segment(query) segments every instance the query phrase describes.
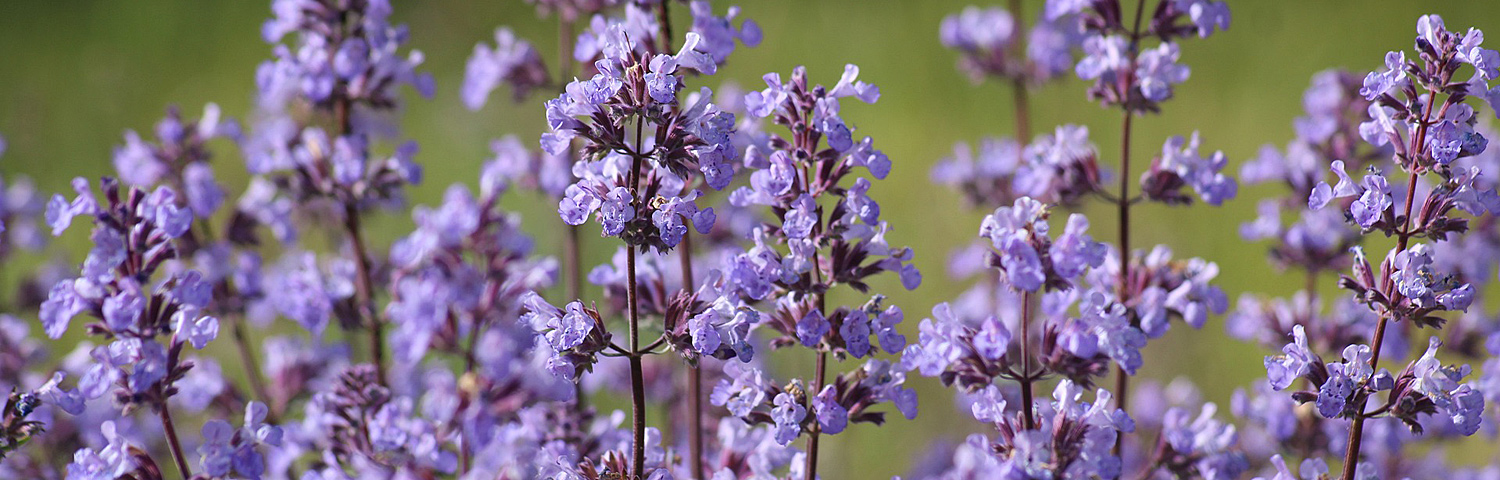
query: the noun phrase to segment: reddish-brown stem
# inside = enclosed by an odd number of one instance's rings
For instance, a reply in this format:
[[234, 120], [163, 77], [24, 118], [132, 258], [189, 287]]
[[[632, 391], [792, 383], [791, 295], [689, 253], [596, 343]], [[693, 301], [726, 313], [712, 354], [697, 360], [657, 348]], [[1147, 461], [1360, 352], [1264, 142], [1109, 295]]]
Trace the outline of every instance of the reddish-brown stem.
[[[821, 428], [818, 422], [814, 421], [809, 434], [805, 467], [805, 480], [812, 480], [816, 479], [819, 439], [821, 432]], [[824, 387], [827, 358], [827, 351], [820, 350], [816, 358], [813, 390], [808, 393], [809, 398], [819, 394]], [[813, 250], [813, 271], [817, 285], [824, 286], [824, 278], [819, 250]], [[822, 292], [814, 294], [817, 311], [822, 315], [825, 311], [825, 296]], [[804, 191], [811, 191], [811, 176], [809, 168], [803, 167], [803, 185]], [[817, 214], [816, 222], [817, 230], [821, 231], [822, 223], [821, 210], [815, 210]]]
[[171, 416], [165, 401], [162, 401], [158, 408], [159, 416], [166, 436], [168, 441], [168, 445], [179, 472], [183, 479], [191, 478], [192, 474], [185, 457]]
[[632, 470], [636, 478], [644, 479], [645, 454], [644, 450], [645, 434], [645, 405], [642, 357], [639, 351], [637, 289], [635, 278], [636, 270], [636, 255], [634, 247], [627, 245], [627, 270], [628, 280], [629, 326], [630, 346], [632, 353], [629, 357], [632, 390], [631, 395], [633, 441], [632, 446]]
[[[643, 353], [640, 348], [639, 333], [638, 283], [636, 276], [636, 247], [626, 242], [627, 262], [627, 294], [628, 312], [629, 358], [632, 389], [631, 395], [633, 440], [632, 445], [632, 471], [637, 479], [645, 479], [645, 454], [644, 450], [645, 434], [645, 405], [642, 357]], [[642, 135], [645, 119], [638, 119], [636, 125], [636, 151], [633, 157], [632, 168], [628, 175], [629, 189], [632, 195], [631, 209], [635, 209], [639, 200], [639, 174], [644, 162], [644, 154], [640, 152], [642, 148]]]
[[[355, 289], [355, 309], [359, 316], [362, 324], [370, 330], [369, 343], [371, 362], [375, 366], [378, 382], [383, 385], [387, 384], [383, 347], [383, 326], [374, 313], [373, 300], [373, 278], [368, 250], [364, 242], [359, 211], [354, 199], [346, 198], [343, 202], [344, 221], [343, 226], [350, 243], [356, 266]], [[350, 102], [347, 97], [340, 96], [334, 103], [335, 115], [340, 137], [351, 134]]]
[[[566, 297], [569, 301], [581, 299], [583, 277], [581, 262], [581, 246], [580, 227], [563, 223], [564, 237], [565, 241]], [[572, 22], [559, 15], [558, 43], [559, 83], [565, 86], [571, 76], [573, 62], [572, 58], [573, 28]], [[572, 162], [574, 154], [574, 147], [570, 141], [567, 151], [567, 160]]]
[[[1127, 108], [1124, 115], [1121, 154], [1120, 193], [1117, 205], [1119, 220], [1118, 232], [1120, 243], [1118, 290], [1119, 303], [1128, 303], [1129, 289], [1128, 285], [1131, 255], [1130, 231], [1129, 227], [1130, 221], [1129, 183], [1130, 173], [1130, 142], [1133, 114]], [[1117, 366], [1115, 370], [1115, 387], [1114, 392], [1116, 408], [1123, 410], [1127, 408], [1128, 376], [1123, 367]], [[1113, 450], [1114, 455], [1119, 455], [1122, 446], [1121, 439], [1117, 438]]]
[[252, 391], [257, 398], [268, 406], [267, 423], [277, 424], [279, 407], [274, 407], [261, 371], [250, 344], [245, 326], [246, 319], [242, 316], [230, 320], [233, 339]]
[[[691, 457], [690, 469], [695, 480], [700, 480], [704, 478], [704, 471], [702, 461], [703, 445], [702, 396], [701, 373], [699, 365], [695, 364], [688, 367], [688, 422], [689, 448]], [[692, 263], [692, 233], [687, 231], [678, 247], [683, 280], [683, 288], [685, 292], [692, 292], [695, 286], [695, 281]]]
[[1021, 353], [1023, 369], [1020, 380], [1024, 425], [1024, 429], [1032, 429], [1036, 426], [1033, 409], [1032, 374], [1031, 360], [1029, 344], [1029, 334], [1031, 318], [1031, 310], [1032, 292], [1024, 292], [1022, 299], [1021, 328], [1019, 334], [1021, 338]]
[[661, 43], [662, 52], [668, 54], [672, 54], [672, 32], [669, 11], [669, 1], [660, 1], [658, 4], [659, 8], [657, 9], [658, 21], [660, 27]]
[[[1432, 92], [1425, 107], [1411, 146], [1408, 151], [1412, 157], [1405, 199], [1403, 225], [1397, 233], [1398, 243], [1395, 251], [1399, 253], [1406, 250], [1411, 236], [1412, 211], [1415, 203], [1415, 193], [1419, 167], [1416, 163], [1425, 142], [1425, 137], [1431, 117], [1432, 103], [1436, 96], [1436, 92]], [[1359, 459], [1365, 415], [1364, 410], [1365, 406], [1362, 402], [1358, 409], [1359, 414], [1352, 420], [1349, 435], [1341, 480], [1353, 480]], [[1392, 309], [1402, 300], [1400, 292], [1395, 290], [1392, 280], [1388, 277], [1382, 282], [1391, 302], [1387, 314], [1381, 314], [1371, 341], [1372, 354], [1370, 364], [1372, 370], [1377, 370], [1383, 344], [1383, 338], [1387, 323], [1395, 313]]]
[[[1031, 139], [1029, 112], [1029, 103], [1026, 79], [1024, 72], [1027, 71], [1024, 50], [1026, 42], [1022, 41], [1017, 41], [1012, 44], [1011, 55], [1013, 59], [1021, 62], [1023, 72], [1013, 77], [1012, 88], [1016, 128], [1017, 142], [1024, 145]], [[1022, 0], [1010, 0], [1010, 9], [1016, 21], [1017, 29], [1014, 38], [1027, 39], [1025, 18], [1022, 14]]]
[[[1129, 187], [1131, 179], [1130, 160], [1130, 149], [1132, 121], [1134, 116], [1130, 107], [1127, 103], [1123, 108], [1124, 114], [1122, 126], [1121, 153], [1120, 192], [1117, 198], [1119, 241], [1119, 259], [1118, 300], [1122, 305], [1129, 302], [1129, 289], [1128, 285], [1131, 256], [1130, 229], [1130, 202]], [[1123, 410], [1127, 409], [1129, 378], [1123, 368], [1117, 365], [1114, 396], [1116, 408]], [[1141, 23], [1145, 0], [1139, 0], [1136, 9], [1129, 51], [1131, 68], [1133, 72], [1138, 52], [1138, 46], [1141, 35]], [[1112, 451], [1117, 457], [1121, 453], [1123, 437], [1117, 437]], [[1123, 95], [1128, 103], [1129, 94], [1128, 87]]]
[[[807, 480], [813, 480], [817, 478], [816, 473], [818, 459], [819, 445], [818, 441], [821, 431], [820, 425], [814, 420], [807, 444], [807, 450], [805, 470]], [[814, 380], [814, 389], [807, 394], [809, 398], [820, 393], [825, 382], [825, 376], [827, 357], [827, 351], [821, 351], [817, 352]]]

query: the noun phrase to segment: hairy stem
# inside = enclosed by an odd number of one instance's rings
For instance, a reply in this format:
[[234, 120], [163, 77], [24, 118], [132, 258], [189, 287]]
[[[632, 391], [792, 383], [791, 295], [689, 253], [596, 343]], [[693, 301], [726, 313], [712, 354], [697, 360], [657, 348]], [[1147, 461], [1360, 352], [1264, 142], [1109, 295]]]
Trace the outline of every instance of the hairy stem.
[[[1020, 145], [1025, 145], [1031, 137], [1030, 126], [1028, 88], [1025, 75], [1018, 75], [1013, 78], [1012, 88], [1016, 128], [1016, 140]], [[1016, 19], [1016, 31], [1015, 38], [1026, 39], [1026, 26], [1025, 19], [1022, 13], [1022, 0], [1010, 0], [1010, 9]], [[1025, 66], [1025, 41], [1017, 41], [1012, 44], [1012, 59], [1021, 59], [1022, 65]]]
[[[1131, 255], [1130, 230], [1130, 202], [1129, 187], [1131, 179], [1130, 160], [1130, 150], [1132, 126], [1134, 115], [1128, 104], [1123, 107], [1124, 115], [1122, 126], [1120, 188], [1117, 200], [1119, 237], [1120, 243], [1119, 249], [1120, 263], [1118, 283], [1118, 301], [1122, 304], [1127, 304], [1129, 300], [1129, 289], [1128, 285]], [[1141, 38], [1141, 24], [1145, 1], [1139, 0], [1137, 3], [1129, 51], [1132, 72], [1138, 55], [1138, 45]], [[1129, 378], [1123, 367], [1117, 366], [1114, 396], [1116, 408], [1123, 410], [1127, 409]], [[1121, 453], [1123, 437], [1117, 437], [1111, 452], [1117, 456]], [[1124, 95], [1129, 98], [1129, 87]]]
[[[1436, 92], [1431, 92], [1425, 107], [1411, 146], [1407, 151], [1412, 155], [1406, 194], [1402, 228], [1397, 232], [1398, 243], [1395, 251], [1399, 253], [1406, 250], [1412, 235], [1411, 230], [1412, 212], [1415, 201], [1415, 192], [1420, 168], [1416, 163], [1422, 152], [1432, 113], [1432, 101], [1436, 96]], [[1364, 422], [1367, 416], [1364, 411], [1365, 404], [1360, 403], [1358, 413], [1351, 423], [1341, 480], [1353, 480], [1359, 458]], [[1393, 310], [1380, 315], [1376, 329], [1371, 340], [1372, 355], [1370, 359], [1370, 367], [1377, 372], [1387, 322], [1396, 314]], [[1388, 275], [1383, 283], [1392, 308], [1402, 300], [1401, 292], [1395, 290], [1392, 279]], [[1448, 109], [1445, 103], [1444, 112]]]
[[231, 331], [236, 348], [253, 393], [260, 401], [265, 403], [268, 407], [267, 421], [272, 424], [277, 424], [281, 407], [272, 402], [264, 378], [249, 341], [248, 333], [245, 327], [246, 318], [241, 316], [231, 320]]
[[[813, 480], [817, 478], [816, 472], [819, 448], [820, 425], [814, 420], [807, 444], [807, 450], [805, 470], [805, 480]], [[824, 388], [827, 357], [827, 351], [818, 351], [816, 362], [814, 380], [814, 390], [808, 393], [809, 398], [818, 394]], [[819, 295], [820, 300], [821, 304], [821, 295]]]
[[164, 399], [158, 407], [158, 413], [166, 436], [168, 441], [168, 445], [179, 472], [184, 480], [193, 477], [184, 454], [171, 415]]
[[[355, 308], [361, 323], [370, 330], [369, 343], [371, 362], [375, 368], [378, 382], [382, 385], [387, 384], [384, 356], [383, 326], [374, 312], [373, 299], [373, 277], [369, 253], [364, 241], [359, 210], [354, 199], [344, 199], [343, 204], [344, 221], [343, 226], [350, 243], [356, 266], [355, 289]], [[350, 102], [347, 97], [341, 96], [334, 103], [336, 120], [338, 124], [339, 136], [345, 136], [351, 134]]]
[[1034, 417], [1032, 384], [1033, 380], [1029, 342], [1029, 333], [1032, 314], [1031, 310], [1032, 292], [1024, 292], [1022, 300], [1021, 327], [1020, 335], [1021, 341], [1022, 372], [1020, 383], [1024, 425], [1025, 429], [1033, 429], [1036, 425]]

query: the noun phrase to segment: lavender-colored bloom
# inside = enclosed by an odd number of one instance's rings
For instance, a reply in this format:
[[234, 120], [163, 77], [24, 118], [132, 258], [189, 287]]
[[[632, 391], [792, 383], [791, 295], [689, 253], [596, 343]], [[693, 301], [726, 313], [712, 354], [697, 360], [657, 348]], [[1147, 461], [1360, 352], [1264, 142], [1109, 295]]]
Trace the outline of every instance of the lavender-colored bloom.
[[1403, 51], [1392, 51], [1385, 54], [1385, 70], [1372, 72], [1367, 75], [1364, 80], [1364, 85], [1359, 92], [1368, 100], [1372, 100], [1405, 83], [1406, 81], [1405, 72], [1407, 65], [1407, 60]]
[[544, 85], [547, 81], [547, 70], [539, 55], [529, 42], [519, 39], [509, 28], [498, 28], [495, 33], [495, 44], [493, 48], [483, 43], [476, 44], [467, 64], [461, 95], [466, 106], [471, 110], [478, 110], [484, 105], [490, 92], [502, 82], [512, 84], [514, 99], [524, 99], [531, 89]]
[[1089, 226], [1087, 218], [1080, 214], [1071, 214], [1068, 219], [1065, 232], [1054, 241], [1049, 252], [1053, 268], [1057, 274], [1065, 278], [1072, 278], [1083, 274], [1087, 269], [1102, 265], [1108, 250], [1106, 246], [1093, 240], [1086, 232]]
[[826, 320], [821, 312], [817, 310], [812, 310], [796, 322], [796, 335], [802, 345], [811, 348], [816, 348], [827, 334], [831, 331], [831, 324]]
[[848, 424], [848, 410], [837, 403], [834, 397], [836, 392], [832, 385], [828, 385], [817, 395], [812, 399], [811, 404], [822, 433], [831, 435], [841, 433]]
[[1163, 101], [1172, 97], [1172, 87], [1187, 80], [1190, 72], [1188, 67], [1176, 63], [1181, 56], [1176, 43], [1162, 43], [1155, 48], [1146, 50], [1140, 53], [1135, 71], [1140, 90], [1146, 99], [1157, 102]]
[[817, 206], [812, 197], [804, 194], [794, 202], [792, 208], [787, 211], [782, 229], [789, 238], [800, 239], [805, 239], [809, 237], [816, 226], [818, 215], [816, 211]]
[[711, 3], [703, 0], [695, 0], [689, 4], [693, 20], [692, 31], [700, 36], [699, 50], [708, 54], [717, 64], [723, 64], [736, 47], [736, 40], [748, 47], [756, 47], [762, 39], [761, 29], [755, 21], [748, 19], [743, 20], [738, 28], [733, 25], [740, 12], [739, 6], [731, 6], [723, 17], [713, 15]]
[[781, 393], [775, 397], [774, 402], [775, 407], [770, 414], [775, 426], [775, 439], [780, 444], [785, 445], [793, 441], [801, 432], [801, 423], [806, 415], [806, 408], [800, 404], [788, 393]]
[[1266, 357], [1264, 363], [1272, 387], [1276, 390], [1281, 390], [1287, 388], [1298, 378], [1306, 374], [1311, 365], [1315, 362], [1319, 362], [1317, 355], [1308, 348], [1308, 338], [1302, 325], [1295, 325], [1293, 329], [1294, 342], [1283, 347], [1283, 355]]
[[1153, 171], [1158, 169], [1172, 172], [1195, 191], [1203, 201], [1215, 206], [1235, 197], [1238, 187], [1234, 179], [1221, 172], [1227, 166], [1227, 160], [1223, 152], [1219, 151], [1206, 159], [1198, 155], [1199, 143], [1199, 134], [1195, 131], [1187, 142], [1180, 136], [1171, 137], [1163, 145], [1162, 156], [1157, 164], [1153, 165]]

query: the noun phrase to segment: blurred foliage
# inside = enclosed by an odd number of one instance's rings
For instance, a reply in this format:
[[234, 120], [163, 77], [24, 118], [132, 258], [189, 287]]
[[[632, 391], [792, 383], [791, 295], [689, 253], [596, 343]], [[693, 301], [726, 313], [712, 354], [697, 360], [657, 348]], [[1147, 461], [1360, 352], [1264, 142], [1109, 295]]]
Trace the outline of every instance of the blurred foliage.
[[[0, 132], [9, 142], [0, 170], [8, 178], [20, 173], [34, 177], [43, 191], [67, 191], [70, 177], [109, 175], [111, 152], [126, 128], [147, 132], [170, 104], [196, 118], [205, 102], [217, 102], [227, 115], [243, 119], [251, 112], [255, 67], [271, 53], [258, 34], [270, 2], [164, 0], [47, 2], [14, 0], [0, 3], [0, 39], [7, 65], [0, 69]], [[892, 277], [876, 285], [907, 311], [909, 338], [933, 304], [953, 298], [962, 288], [943, 272], [948, 252], [972, 238], [985, 211], [964, 209], [957, 194], [931, 186], [927, 170], [957, 142], [1014, 132], [1009, 87], [996, 83], [974, 84], [954, 67], [956, 56], [938, 44], [939, 20], [971, 3], [947, 0], [739, 0], [745, 15], [761, 23], [765, 40], [759, 48], [738, 50], [707, 86], [729, 81], [759, 89], [761, 74], [806, 65], [815, 80], [832, 85], [847, 62], [861, 65], [862, 77], [883, 89], [878, 105], [850, 105], [845, 117], [894, 159], [894, 173], [872, 192], [894, 228], [891, 243], [913, 245], [927, 280], [917, 292], [904, 292]], [[1416, 19], [1423, 13], [1442, 13], [1450, 27], [1500, 31], [1500, 2], [1426, 1], [1309, 2], [1298, 0], [1234, 0], [1232, 28], [1207, 40], [1183, 42], [1183, 61], [1193, 73], [1161, 113], [1137, 121], [1133, 150], [1139, 159], [1156, 153], [1165, 137], [1201, 131], [1206, 149], [1223, 149], [1237, 166], [1265, 143], [1281, 145], [1292, 136], [1290, 121], [1301, 113], [1301, 93], [1313, 73], [1338, 66], [1360, 72], [1379, 65], [1385, 51], [1411, 47]], [[473, 184], [491, 139], [514, 133], [530, 145], [545, 126], [540, 99], [511, 105], [502, 91], [479, 113], [467, 111], [457, 97], [465, 61], [477, 41], [491, 41], [494, 28], [506, 24], [536, 45], [546, 59], [556, 58], [556, 19], [540, 17], [523, 1], [397, 0], [395, 21], [407, 23], [439, 90], [430, 102], [410, 92], [400, 123], [405, 137], [419, 141], [427, 178], [410, 196], [413, 204], [434, 203], [452, 181]], [[1269, 267], [1262, 246], [1242, 242], [1237, 224], [1252, 218], [1257, 199], [1282, 193], [1277, 187], [1253, 187], [1223, 208], [1143, 206], [1135, 221], [1135, 245], [1169, 244], [1181, 256], [1200, 256], [1220, 263], [1219, 283], [1234, 299], [1247, 290], [1286, 295], [1302, 283]], [[826, 478], [882, 478], [901, 473], [922, 451], [942, 441], [957, 442], [977, 427], [934, 382], [918, 381], [923, 412], [917, 421], [895, 420], [883, 428], [855, 427], [826, 443]], [[1260, 350], [1225, 338], [1220, 317], [1198, 332], [1180, 328], [1148, 349], [1144, 376], [1166, 380], [1181, 375], [1194, 379], [1210, 399], [1225, 405], [1233, 389], [1262, 374]], [[1070, 78], [1032, 96], [1034, 132], [1065, 122], [1088, 125], [1106, 166], [1118, 162], [1119, 114], [1086, 101], [1083, 82]], [[546, 254], [560, 244], [554, 203], [514, 193], [507, 208], [520, 212]], [[216, 152], [221, 181], [236, 195], [246, 178], [238, 151], [225, 142]], [[405, 215], [386, 215], [371, 222], [374, 245], [386, 245], [412, 226]], [[48, 253], [81, 261], [87, 236], [73, 231]], [[1116, 226], [1110, 209], [1090, 208], [1097, 238], [1111, 242]], [[596, 239], [588, 242], [587, 265], [605, 262], [614, 245]], [[39, 260], [22, 258], [5, 267], [6, 286]], [[809, 371], [812, 355], [798, 350], [777, 364]], [[687, 26], [686, 8], [673, 14], [679, 33]], [[1041, 0], [1026, 0], [1029, 15], [1041, 9]], [[1333, 293], [1333, 278], [1326, 278], [1321, 290]], [[713, 0], [719, 11], [732, 2]]]

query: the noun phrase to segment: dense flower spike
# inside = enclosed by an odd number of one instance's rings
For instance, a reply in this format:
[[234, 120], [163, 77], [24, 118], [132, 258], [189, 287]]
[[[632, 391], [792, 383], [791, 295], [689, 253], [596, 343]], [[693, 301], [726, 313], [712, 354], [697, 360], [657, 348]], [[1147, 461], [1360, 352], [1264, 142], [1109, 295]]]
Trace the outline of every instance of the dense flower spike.
[[495, 33], [495, 47], [481, 43], [476, 45], [467, 65], [465, 77], [461, 93], [465, 106], [472, 110], [477, 110], [484, 106], [490, 92], [502, 82], [511, 85], [514, 99], [524, 99], [532, 89], [543, 86], [548, 82], [547, 69], [536, 50], [527, 41], [519, 39], [509, 28], [498, 28]]
[[[1349, 419], [1343, 479], [1376, 474], [1376, 468], [1359, 463], [1364, 437], [1382, 437], [1396, 419], [1413, 433], [1439, 437], [1469, 435], [1478, 431], [1485, 402], [1478, 383], [1461, 383], [1470, 372], [1469, 366], [1443, 366], [1436, 358], [1442, 340], [1430, 336], [1427, 351], [1397, 374], [1377, 366], [1382, 356], [1403, 357], [1403, 328], [1388, 334], [1387, 323], [1442, 328], [1448, 320], [1443, 312], [1468, 312], [1478, 288], [1459, 266], [1434, 261], [1435, 253], [1463, 241], [1471, 223], [1487, 229], [1500, 201], [1491, 182], [1479, 180], [1488, 162], [1468, 160], [1487, 151], [1487, 139], [1475, 130], [1477, 111], [1465, 97], [1486, 94], [1498, 53], [1480, 47], [1482, 33], [1472, 29], [1463, 34], [1446, 31], [1441, 18], [1431, 14], [1418, 20], [1415, 60], [1398, 51], [1386, 54], [1384, 68], [1366, 75], [1357, 92], [1350, 76], [1330, 74], [1320, 77], [1305, 98], [1310, 117], [1298, 121], [1299, 139], [1289, 148], [1284, 167], [1273, 157], [1264, 157], [1252, 167], [1259, 178], [1283, 178], [1314, 212], [1303, 214], [1304, 222], [1320, 217], [1326, 231], [1315, 236], [1305, 227], [1292, 238], [1274, 217], [1246, 227], [1248, 234], [1286, 237], [1286, 259], [1308, 270], [1309, 288], [1319, 271], [1333, 269], [1346, 260], [1336, 249], [1348, 248], [1352, 269], [1339, 282], [1368, 313], [1335, 313], [1325, 318], [1305, 293], [1295, 299], [1297, 307], [1248, 314], [1244, 320], [1263, 324], [1239, 329], [1245, 337], [1268, 339], [1292, 322], [1293, 342], [1265, 361], [1270, 387], [1282, 391], [1303, 380], [1308, 388], [1291, 394], [1298, 403], [1313, 402], [1320, 417]], [[1378, 265], [1372, 265], [1356, 235], [1377, 233], [1398, 239]], [[1359, 147], [1354, 139], [1353, 117], [1362, 107], [1369, 115], [1356, 131], [1371, 147]], [[1338, 181], [1312, 183], [1318, 165], [1326, 165]], [[1468, 82], [1451, 80], [1465, 64], [1475, 67]], [[1305, 447], [1303, 454], [1340, 453], [1331, 442], [1327, 448]], [[1288, 428], [1267, 428], [1277, 441], [1284, 441]], [[1379, 467], [1384, 475], [1400, 476], [1394, 462]], [[1387, 179], [1386, 171], [1406, 171], [1405, 181]], [[1347, 170], [1350, 165], [1364, 169], [1363, 177], [1353, 178]], [[1384, 395], [1385, 400], [1372, 411], [1366, 401]], [[1447, 426], [1428, 421], [1428, 417], [1447, 418]], [[1242, 300], [1242, 305], [1256, 310], [1255, 300]], [[1337, 355], [1342, 361], [1325, 362], [1325, 355]], [[1351, 226], [1344, 227], [1330, 220], [1340, 217]], [[1459, 327], [1457, 339], [1472, 334]], [[1359, 307], [1338, 306], [1346, 312]]]
[[[1133, 111], [1156, 111], [1160, 102], [1171, 98], [1174, 86], [1188, 80], [1190, 69], [1177, 63], [1180, 57], [1177, 39], [1195, 36], [1206, 38], [1217, 30], [1228, 29], [1230, 21], [1230, 12], [1225, 2], [1206, 0], [1172, 0], [1160, 2], [1143, 29], [1138, 11], [1133, 25], [1128, 24], [1122, 2], [1115, 0], [1096, 1], [1048, 0], [1044, 17], [1051, 21], [1069, 21], [1083, 32], [1082, 49], [1084, 56], [1076, 65], [1075, 71], [1080, 78], [1096, 82], [1089, 90], [1090, 97], [1109, 105], [1121, 105]], [[1141, 48], [1138, 43], [1145, 38], [1157, 38], [1161, 42], [1152, 48]], [[1144, 8], [1144, 2], [1135, 9]]]
[[[1227, 154], [1203, 145], [1197, 132], [1166, 138], [1149, 165], [1131, 170], [1133, 120], [1162, 110], [1189, 78], [1188, 42], [1229, 28], [1229, 6], [1221, 0], [1057, 0], [964, 8], [933, 26], [973, 81], [999, 80], [1011, 95], [1015, 133], [960, 144], [929, 175], [985, 211], [977, 232], [946, 264], [969, 287], [904, 327], [907, 298], [884, 289], [922, 285], [912, 248], [899, 247], [883, 180], [903, 173], [842, 107], [881, 100], [874, 71], [847, 64], [831, 87], [810, 82], [805, 68], [761, 76], [764, 86], [714, 85], [712, 75], [763, 36], [747, 9], [700, 0], [529, 0], [541, 15], [557, 17], [557, 49], [502, 28], [474, 48], [452, 99], [475, 111], [504, 83], [517, 103], [543, 91], [546, 132], [499, 136], [473, 182], [455, 184], [408, 208], [405, 196], [423, 177], [415, 143], [398, 141], [405, 87], [430, 98], [434, 84], [390, 0], [274, 0], [261, 34], [274, 53], [256, 72], [255, 108], [245, 128], [211, 102], [195, 120], [172, 108], [145, 136], [129, 130], [112, 154], [113, 179], [72, 181], [70, 193], [45, 197], [22, 175], [0, 183], [0, 262], [16, 260], [81, 222], [91, 226], [80, 264], [33, 268], [0, 302], [0, 478], [133, 479], [551, 478], [573, 480], [752, 480], [833, 478], [824, 438], [918, 414], [919, 374], [955, 390], [957, 411], [988, 427], [956, 444], [937, 443], [907, 478], [968, 479], [1264, 478], [1274, 480], [1409, 478], [1494, 479], [1497, 466], [1448, 466], [1451, 444], [1500, 432], [1500, 316], [1483, 296], [1500, 282], [1500, 151], [1488, 148], [1496, 133], [1486, 118], [1500, 101], [1500, 54], [1485, 47], [1479, 30], [1451, 31], [1435, 14], [1419, 18], [1413, 51], [1389, 52], [1370, 74], [1329, 71], [1314, 76], [1285, 147], [1265, 147], [1231, 176]], [[1229, 335], [1268, 348], [1263, 375], [1218, 405], [1185, 379], [1158, 385], [1146, 346], [1180, 322], [1199, 329], [1231, 308], [1215, 262], [1131, 244], [1131, 207], [1146, 202], [1222, 205], [1243, 193], [1274, 187], [1239, 234], [1269, 246], [1272, 266], [1292, 272], [1300, 289], [1282, 298], [1247, 292], [1225, 322]], [[1088, 97], [1123, 115], [1117, 165], [1093, 121], [1031, 131], [1030, 102], [1070, 70], [1089, 83]], [[545, 234], [534, 241], [505, 201], [514, 188], [557, 204], [562, 269]], [[612, 242], [607, 262], [586, 270], [579, 234], [593, 221]], [[215, 161], [222, 139], [237, 143], [251, 177], [241, 186]], [[394, 209], [410, 229], [397, 236], [367, 235], [368, 216]], [[1118, 222], [1098, 220], [1091, 198], [1118, 209]], [[1119, 229], [1118, 244], [1098, 237], [1101, 225]]]

